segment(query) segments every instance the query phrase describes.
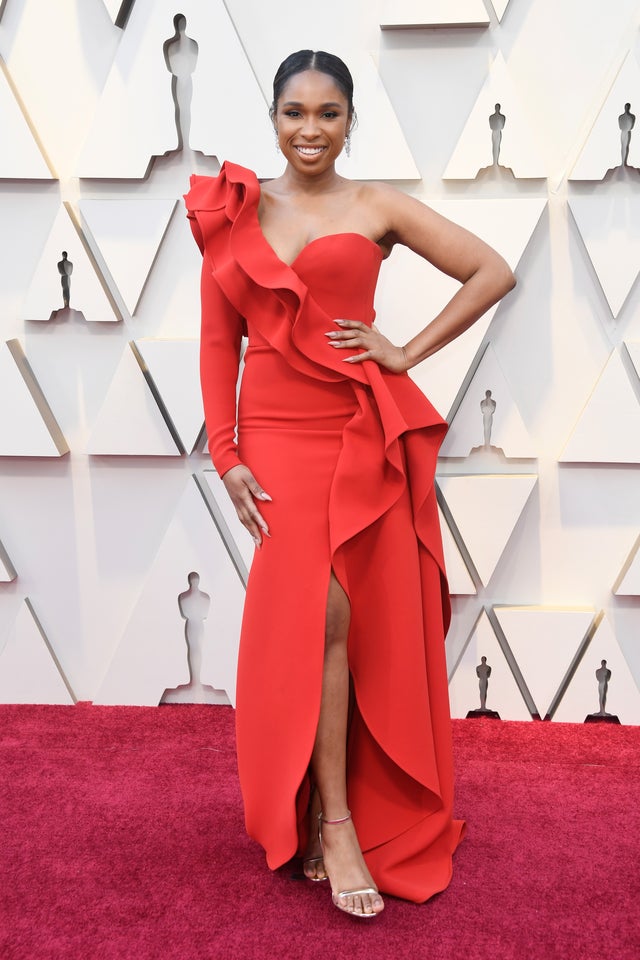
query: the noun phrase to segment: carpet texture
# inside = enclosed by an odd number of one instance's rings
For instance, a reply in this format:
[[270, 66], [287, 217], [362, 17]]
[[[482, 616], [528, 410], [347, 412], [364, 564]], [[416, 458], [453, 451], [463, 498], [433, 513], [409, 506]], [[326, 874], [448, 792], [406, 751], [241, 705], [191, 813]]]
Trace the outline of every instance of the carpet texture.
[[636, 960], [640, 955], [640, 728], [489, 721], [453, 721], [457, 782], [456, 815], [467, 819], [470, 832], [456, 855], [454, 878], [448, 891], [421, 907], [389, 898], [382, 917], [361, 923], [342, 915], [331, 905], [328, 886], [297, 879], [297, 864], [271, 874], [260, 851], [244, 834], [234, 755], [233, 712], [225, 707], [110, 708], [81, 705], [74, 707], [0, 706], [0, 957], [4, 960], [128, 960], [232, 960], [320, 958], [454, 960]]

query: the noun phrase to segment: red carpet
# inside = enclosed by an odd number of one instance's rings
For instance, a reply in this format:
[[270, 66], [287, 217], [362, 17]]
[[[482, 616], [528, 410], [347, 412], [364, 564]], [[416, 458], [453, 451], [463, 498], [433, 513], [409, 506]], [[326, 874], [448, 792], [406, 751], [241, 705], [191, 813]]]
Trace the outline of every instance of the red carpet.
[[454, 721], [458, 785], [456, 814], [467, 818], [470, 832], [456, 856], [456, 872], [449, 890], [421, 907], [388, 898], [386, 914], [374, 921], [355, 922], [332, 908], [327, 885], [292, 879], [292, 868], [272, 875], [264, 865], [262, 852], [244, 836], [233, 750], [233, 716], [230, 708], [190, 706], [139, 708], [0, 706], [0, 955], [3, 960], [48, 960], [54, 958], [112, 960], [231, 960], [321, 958], [449, 960], [635, 960], [640, 956], [640, 728], [463, 721]]

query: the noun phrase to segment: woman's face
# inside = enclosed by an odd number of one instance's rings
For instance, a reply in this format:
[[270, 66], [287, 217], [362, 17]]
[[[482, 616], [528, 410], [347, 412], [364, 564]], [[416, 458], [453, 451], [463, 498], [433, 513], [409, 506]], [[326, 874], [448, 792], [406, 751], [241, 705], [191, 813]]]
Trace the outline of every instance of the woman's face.
[[342, 150], [351, 122], [347, 99], [330, 75], [314, 70], [307, 70], [294, 75], [286, 84], [279, 99], [274, 120], [280, 148], [287, 161], [298, 171], [316, 175], [331, 167]]

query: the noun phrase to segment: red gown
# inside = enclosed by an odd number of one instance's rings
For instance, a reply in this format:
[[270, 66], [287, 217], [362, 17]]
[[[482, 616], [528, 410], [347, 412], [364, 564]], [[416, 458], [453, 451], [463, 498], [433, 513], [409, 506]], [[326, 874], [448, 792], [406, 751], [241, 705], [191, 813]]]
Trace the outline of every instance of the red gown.
[[[272, 535], [254, 557], [246, 596], [238, 666], [236, 719], [238, 762], [248, 833], [264, 846], [269, 866], [277, 869], [305, 847], [308, 768], [319, 716], [327, 591], [332, 568], [352, 604], [348, 651], [355, 703], [348, 744], [348, 802], [369, 869], [381, 891], [420, 903], [447, 886], [463, 824], [452, 819], [453, 777], [444, 636], [450, 615], [434, 486], [435, 459], [447, 426], [407, 374], [390, 373], [373, 362], [344, 364], [345, 352], [330, 348], [324, 333], [335, 328], [334, 317], [374, 322], [373, 299], [382, 256], [378, 245], [358, 233], [340, 233], [311, 241], [290, 265], [279, 259], [263, 235], [257, 214], [261, 186], [251, 170], [226, 162], [217, 178], [193, 176], [186, 202], [194, 235], [203, 253], [201, 377], [210, 453], [220, 475], [242, 461], [273, 499], [259, 506]], [[249, 337], [238, 405], [236, 446], [236, 384], [242, 334]]]

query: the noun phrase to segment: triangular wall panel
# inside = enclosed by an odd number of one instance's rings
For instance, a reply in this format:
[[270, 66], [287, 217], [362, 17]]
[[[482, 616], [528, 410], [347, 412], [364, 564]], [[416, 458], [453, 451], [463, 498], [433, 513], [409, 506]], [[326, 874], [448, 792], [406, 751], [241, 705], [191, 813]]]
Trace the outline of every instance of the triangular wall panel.
[[602, 660], [606, 660], [606, 668], [611, 670], [605, 701], [605, 711], [617, 716], [622, 724], [640, 725], [640, 693], [608, 619], [603, 617], [582, 658], [552, 718], [555, 721], [582, 723], [588, 714], [599, 713], [600, 708], [598, 679], [595, 674], [602, 664]]
[[58, 457], [70, 452], [67, 443], [18, 340], [13, 340], [0, 344], [0, 456], [25, 457]]
[[455, 0], [455, 4], [449, 0], [385, 0], [380, 17], [380, 27], [384, 29], [467, 26], [487, 26], [490, 22], [483, 0]]
[[[622, 146], [619, 122], [625, 111], [625, 103], [631, 103], [631, 111], [640, 117], [640, 69], [633, 53], [629, 52], [624, 60], [590, 132], [576, 163], [570, 173], [570, 180], [600, 180], [612, 169], [622, 165]], [[628, 164], [633, 167], [640, 168], [640, 138], [638, 128], [640, 123], [637, 119], [629, 143]]]
[[543, 178], [547, 175], [544, 163], [538, 151], [535, 137], [528, 125], [524, 106], [512, 81], [502, 54], [498, 53], [492, 65], [486, 81], [478, 97], [443, 175], [443, 179], [475, 179], [480, 170], [492, 166], [492, 133], [489, 118], [494, 112], [496, 104], [500, 104], [500, 113], [505, 117], [499, 153], [499, 165], [512, 171], [516, 178]]
[[640, 342], [625, 342], [624, 346], [631, 360], [639, 381], [640, 383]]
[[95, 702], [105, 704], [128, 704], [151, 705], [159, 703], [165, 691], [189, 682], [185, 628], [178, 604], [178, 596], [186, 590], [189, 573], [196, 572], [200, 579], [199, 588], [210, 597], [209, 609], [202, 626], [203, 634], [202, 666], [199, 681], [227, 694], [222, 701], [234, 703], [237, 654], [244, 589], [242, 582], [217, 531], [203, 497], [194, 479], [190, 478], [147, 576], [146, 582], [111, 662]]
[[509, 4], [509, 0], [491, 0], [491, 2], [499, 21], [501, 22], [507, 8]]
[[1, 541], [0, 542], [0, 582], [10, 582], [16, 579], [17, 573], [12, 563], [10, 558]]
[[511, 535], [537, 482], [537, 477], [532, 475], [501, 475], [479, 476], [439, 476], [437, 482], [461, 537], [482, 582], [486, 586], [495, 570]]
[[136, 344], [156, 388], [162, 405], [170, 418], [184, 451], [189, 454], [193, 451], [204, 424], [204, 415], [199, 375], [199, 340], [140, 339]]
[[[446, 275], [405, 247], [397, 246], [393, 252], [391, 264], [383, 264], [376, 299], [377, 323], [385, 334], [397, 343], [407, 342], [438, 314], [460, 287], [459, 283]], [[514, 272], [546, 208], [546, 199], [528, 199], [516, 200], [438, 200], [429, 204], [439, 213], [478, 235], [502, 255]], [[494, 306], [458, 338], [411, 370], [412, 377], [442, 415], [447, 416], [470, 366], [487, 332], [490, 323], [498, 307]]]
[[129, 343], [125, 348], [104, 401], [94, 425], [87, 447], [87, 453], [95, 455], [136, 456], [179, 456], [181, 452], [171, 433], [145, 376], [135, 344]]
[[498, 712], [501, 720], [531, 720], [531, 716], [506, 659], [485, 612], [483, 611], [472, 632], [455, 669], [449, 684], [449, 693], [451, 705], [451, 716], [455, 718], [465, 718], [468, 711], [480, 709], [479, 679], [476, 673], [476, 668], [481, 662], [481, 657], [485, 656], [492, 671], [488, 681], [486, 708]]
[[440, 524], [443, 542], [443, 547], [449, 591], [451, 595], [475, 595], [477, 592], [471, 576], [452, 533], [442, 513], [439, 508]]
[[[174, 0], [137, 0], [127, 21], [114, 63], [97, 106], [93, 124], [79, 159], [78, 176], [88, 178], [144, 178], [152, 157], [178, 149], [171, 74], [165, 61], [163, 45], [174, 36], [174, 16], [179, 12], [186, 17], [186, 35], [198, 43], [198, 54], [192, 79], [190, 148], [221, 159], [238, 157], [261, 177], [272, 177], [280, 174], [282, 164], [275, 151], [267, 103], [259, 86], [223, 0], [184, 0], [177, 8]], [[212, 91], [232, 91], [234, 96], [217, 96], [212, 110]], [[243, 122], [238, 124], [238, 103], [242, 105]]]
[[619, 353], [615, 350], [611, 355], [586, 404], [560, 458], [561, 463], [640, 463], [640, 404]]
[[135, 0], [103, 0], [105, 5], [114, 24], [121, 27], [124, 25], [128, 13]]
[[62, 205], [56, 217], [35, 270], [22, 311], [22, 317], [27, 320], [46, 321], [50, 319], [52, 312], [63, 309], [63, 292], [58, 264], [62, 262], [62, 253], [67, 252], [69, 262], [74, 266], [70, 278], [70, 306], [72, 310], [81, 311], [86, 321], [116, 321], [120, 318], [116, 316], [75, 225], [66, 208]]
[[54, 179], [49, 169], [35, 140], [19, 104], [15, 97], [8, 78], [7, 68], [0, 58], [0, 129], [2, 133], [2, 148], [0, 152], [0, 179]]
[[613, 587], [613, 594], [620, 596], [640, 596], [640, 535], [636, 541]]
[[[440, 452], [443, 457], [467, 457], [472, 451], [481, 453], [492, 448], [499, 450], [508, 458], [536, 458], [536, 451], [533, 442], [523, 422], [519, 411], [492, 347], [488, 346], [452, 422]], [[494, 404], [492, 412], [489, 405]]]
[[61, 671], [60, 666], [36, 616], [28, 598], [21, 606], [14, 624], [0, 653], [0, 704], [37, 704], [41, 703], [67, 705], [72, 705], [75, 701], [68, 684]]
[[601, 286], [614, 317], [618, 316], [640, 272], [640, 176], [637, 190], [616, 189], [581, 197], [574, 196], [568, 201], [571, 211]]
[[494, 612], [537, 708], [537, 712], [542, 719], [546, 716], [571, 663], [593, 624], [595, 611], [591, 609], [566, 609], [529, 606], [518, 607], [496, 606]]
[[338, 172], [348, 178], [364, 180], [420, 180], [420, 175], [380, 76], [371, 55], [355, 52], [349, 60], [358, 100], [358, 108], [364, 116], [375, 117], [377, 121], [358, 127], [351, 141], [351, 154], [348, 158], [343, 152], [335, 165]]
[[88, 228], [88, 235], [92, 238], [120, 292], [130, 314], [135, 314], [141, 294], [152, 268], [161, 243], [176, 205], [175, 199], [153, 198], [136, 199], [83, 199], [80, 203], [80, 210]]

